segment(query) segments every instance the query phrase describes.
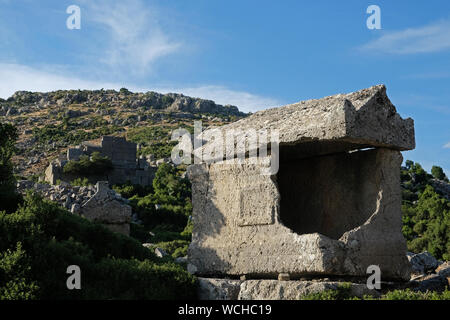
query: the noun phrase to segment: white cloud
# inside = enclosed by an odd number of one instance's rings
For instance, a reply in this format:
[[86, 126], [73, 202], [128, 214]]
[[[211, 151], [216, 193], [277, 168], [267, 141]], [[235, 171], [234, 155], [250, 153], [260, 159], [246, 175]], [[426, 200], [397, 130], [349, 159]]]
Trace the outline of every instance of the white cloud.
[[140, 0], [131, 0], [125, 1], [111, 0], [94, 1], [85, 1], [86, 13], [86, 17], [95, 23], [100, 25], [107, 33], [107, 38], [109, 43], [102, 54], [101, 61], [113, 67], [126, 67], [128, 71], [136, 73], [144, 73], [150, 70], [155, 61], [163, 57], [178, 51], [181, 47], [181, 42], [171, 39], [167, 32], [163, 31], [158, 20], [158, 15], [156, 7], [145, 4]]
[[253, 112], [271, 107], [279, 106], [283, 103], [275, 99], [261, 96], [242, 91], [234, 91], [223, 86], [209, 85], [203, 85], [205, 86], [178, 88], [161, 88], [154, 90], [156, 91], [165, 93], [172, 92], [181, 93], [188, 96], [197, 97], [212, 100], [220, 104], [229, 104], [238, 106], [241, 111], [248, 112]]
[[34, 91], [45, 92], [62, 89], [80, 89], [84, 88], [97, 89], [112, 87], [115, 85], [109, 83], [102, 83], [91, 81], [82, 80], [68, 75], [65, 75], [43, 71], [26, 66], [17, 64], [8, 64], [0, 63], [0, 97], [5, 98], [11, 96], [14, 92], [23, 90], [26, 91]]
[[443, 148], [448, 149], [450, 149], [450, 142], [446, 143], [443, 147]]
[[194, 87], [190, 86], [185, 87], [179, 86], [175, 87], [161, 86], [155, 86], [148, 88], [144, 88], [130, 84], [96, 81], [81, 79], [75, 76], [71, 76], [61, 70], [53, 72], [41, 70], [18, 64], [8, 64], [0, 63], [0, 97], [5, 98], [11, 96], [14, 92], [22, 90], [28, 91], [43, 92], [68, 89], [114, 89], [118, 90], [123, 86], [135, 92], [144, 92], [149, 90], [164, 93], [171, 92], [182, 93], [188, 96], [198, 97], [212, 100], [220, 104], [229, 104], [238, 106], [240, 110], [246, 112], [259, 110], [282, 104], [275, 99], [261, 96], [242, 91], [235, 91], [222, 86], [210, 85], [206, 85]]
[[443, 51], [450, 49], [450, 20], [443, 20], [425, 26], [414, 28], [409, 28], [404, 30], [392, 32], [387, 32], [377, 39], [362, 46], [360, 49], [364, 51], [377, 52], [393, 54], [405, 54], [426, 53]]

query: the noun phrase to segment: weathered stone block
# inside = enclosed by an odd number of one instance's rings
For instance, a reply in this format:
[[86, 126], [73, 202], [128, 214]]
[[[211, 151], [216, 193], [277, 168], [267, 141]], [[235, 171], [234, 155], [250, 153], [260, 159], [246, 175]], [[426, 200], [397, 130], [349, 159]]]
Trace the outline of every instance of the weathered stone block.
[[[288, 281], [266, 280], [249, 280], [242, 283], [238, 298], [240, 300], [300, 300], [306, 295], [313, 293], [318, 293], [327, 290], [336, 290], [343, 283], [328, 281], [321, 282], [305, 281]], [[375, 290], [369, 290], [365, 284], [360, 284], [350, 283], [349, 290], [349, 295], [362, 298], [365, 295], [371, 295], [377, 298], [380, 294]]]
[[[188, 251], [188, 269], [197, 275], [206, 276], [246, 275], [250, 277], [276, 278], [279, 273], [289, 273], [292, 279], [306, 275], [340, 275], [365, 276], [368, 265], [379, 265], [384, 279], [410, 279], [410, 266], [406, 257], [406, 243], [401, 232], [401, 207], [400, 168], [402, 157], [399, 151], [414, 148], [414, 128], [412, 119], [403, 120], [396, 112], [386, 95], [384, 86], [376, 86], [358, 92], [302, 102], [284, 107], [258, 112], [247, 118], [220, 128], [224, 132], [230, 129], [239, 130], [256, 129], [279, 130], [279, 171], [270, 175], [262, 174], [262, 168], [247, 158], [241, 164], [230, 160], [209, 164], [197, 164], [189, 167], [188, 174], [192, 182], [193, 212], [193, 240]], [[202, 149], [208, 149], [208, 143]]]
[[198, 278], [198, 298], [201, 300], [237, 300], [239, 295], [240, 287], [242, 281], [238, 280], [222, 279]]

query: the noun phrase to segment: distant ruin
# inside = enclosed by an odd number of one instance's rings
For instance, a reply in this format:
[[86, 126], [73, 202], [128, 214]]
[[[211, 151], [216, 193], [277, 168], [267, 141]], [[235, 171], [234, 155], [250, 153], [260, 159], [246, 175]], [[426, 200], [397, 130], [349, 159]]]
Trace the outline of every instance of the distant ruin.
[[193, 201], [193, 237], [188, 253], [188, 270], [196, 275], [211, 277], [238, 277], [274, 279], [280, 274], [288, 273], [292, 280], [304, 276], [366, 276], [367, 266], [379, 265], [384, 279], [410, 279], [410, 266], [406, 256], [406, 242], [402, 235], [400, 173], [402, 158], [400, 151], [415, 149], [414, 124], [413, 119], [402, 119], [386, 95], [386, 87], [380, 85], [349, 94], [340, 94], [316, 100], [309, 100], [278, 108], [258, 112], [249, 117], [219, 128], [224, 131], [232, 129], [279, 130], [279, 171], [272, 175], [262, 175], [260, 167], [252, 163], [248, 157], [242, 164], [227, 160], [220, 163], [191, 165], [187, 170], [192, 183]]
[[110, 185], [117, 184], [121, 184], [129, 182], [145, 186], [151, 185], [157, 168], [150, 165], [150, 159], [142, 158], [136, 158], [137, 144], [127, 141], [124, 137], [103, 136], [100, 145], [84, 142], [81, 145], [74, 148], [69, 148], [66, 155], [62, 159], [58, 159], [50, 164], [45, 171], [45, 180], [53, 185], [59, 180], [69, 182], [78, 177], [63, 172], [63, 168], [68, 161], [78, 161], [82, 155], [91, 155], [95, 152], [99, 152], [101, 155], [106, 156], [112, 161], [113, 166], [113, 170], [105, 175], [99, 175], [87, 177], [93, 183], [100, 181], [108, 181]]

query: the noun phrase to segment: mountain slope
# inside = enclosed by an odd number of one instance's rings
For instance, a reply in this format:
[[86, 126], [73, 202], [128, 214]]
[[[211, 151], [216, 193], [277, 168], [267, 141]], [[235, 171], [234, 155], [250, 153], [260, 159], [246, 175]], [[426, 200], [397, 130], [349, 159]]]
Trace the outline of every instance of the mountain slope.
[[41, 174], [50, 161], [71, 145], [77, 145], [83, 141], [94, 140], [104, 135], [120, 135], [142, 145], [142, 153], [153, 153], [156, 158], [169, 156], [171, 147], [170, 138], [171, 131], [179, 127], [192, 128], [194, 120], [201, 120], [204, 127], [229, 123], [247, 115], [234, 106], [217, 104], [210, 100], [195, 98], [173, 93], [163, 94], [154, 92], [134, 93], [123, 88], [119, 91], [111, 90], [61, 90], [47, 93], [19, 91], [6, 100], [0, 99], [0, 121], [10, 122], [18, 128], [19, 135], [17, 156], [13, 159], [16, 166], [16, 175], [27, 176]]

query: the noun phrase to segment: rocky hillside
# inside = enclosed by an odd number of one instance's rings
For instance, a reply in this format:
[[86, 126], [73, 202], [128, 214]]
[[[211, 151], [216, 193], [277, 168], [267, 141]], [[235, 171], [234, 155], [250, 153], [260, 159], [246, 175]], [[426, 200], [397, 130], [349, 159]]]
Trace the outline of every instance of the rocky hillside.
[[[18, 91], [6, 100], [0, 99], [0, 115], [4, 116], [23, 115], [54, 106], [65, 107], [73, 105], [82, 105], [88, 107], [96, 107], [104, 109], [119, 107], [136, 111], [155, 110], [163, 110], [171, 112], [207, 113], [214, 114], [241, 116], [244, 115], [236, 106], [227, 105], [223, 106], [215, 103], [213, 101], [198, 98], [194, 98], [174, 93], [162, 94], [150, 91], [145, 93], [133, 93], [124, 88], [119, 91], [111, 90], [62, 90], [46, 93], [22, 91]], [[68, 111], [67, 116], [79, 116], [79, 113], [72, 113]]]
[[63, 90], [46, 93], [19, 91], [6, 100], [0, 98], [0, 121], [14, 124], [19, 129], [18, 151], [14, 161], [16, 168], [16, 174], [27, 177], [41, 174], [50, 161], [69, 146], [78, 144], [84, 141], [99, 139], [102, 135], [119, 135], [142, 145], [142, 153], [153, 153], [157, 158], [170, 155], [170, 132], [180, 126], [192, 128], [194, 120], [202, 120], [203, 126], [220, 125], [234, 121], [245, 116], [236, 106], [227, 105], [223, 106], [208, 100], [171, 93], [163, 94], [153, 92], [133, 93], [122, 87], [121, 91], [109, 90]]

